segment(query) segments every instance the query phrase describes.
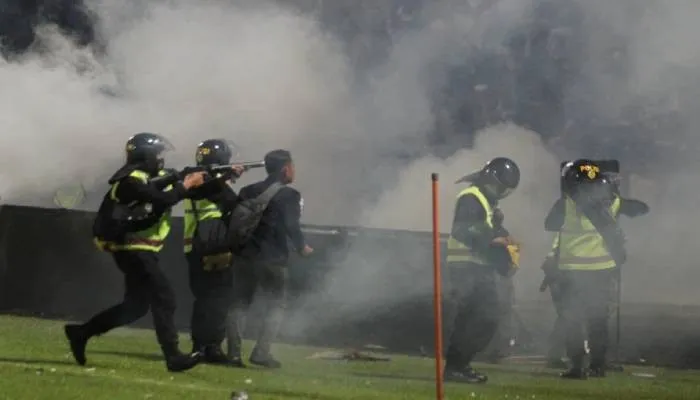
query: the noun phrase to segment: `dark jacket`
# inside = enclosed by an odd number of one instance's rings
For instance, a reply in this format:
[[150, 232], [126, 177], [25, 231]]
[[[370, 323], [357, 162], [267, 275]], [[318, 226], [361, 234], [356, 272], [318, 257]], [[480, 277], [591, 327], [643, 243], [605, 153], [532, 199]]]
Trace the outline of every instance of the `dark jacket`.
[[457, 203], [452, 228], [451, 234], [453, 238], [467, 246], [474, 251], [484, 255], [495, 264], [501, 264], [505, 260], [510, 260], [506, 248], [500, 245], [490, 243], [497, 237], [502, 237], [509, 236], [509, 232], [502, 226], [503, 218], [502, 214], [498, 208], [498, 204], [496, 200], [490, 198], [484, 193], [494, 211], [493, 229], [485, 223], [486, 217], [486, 211], [477, 197], [470, 194], [460, 197]]
[[[271, 199], [259, 225], [253, 233], [251, 240], [247, 243], [241, 253], [242, 256], [261, 262], [286, 264], [289, 256], [288, 238], [297, 252], [301, 252], [306, 244], [300, 225], [300, 220], [302, 208], [302, 196], [296, 189], [285, 186]], [[273, 177], [244, 187], [239, 192], [240, 199], [250, 199], [258, 196], [274, 182]]]

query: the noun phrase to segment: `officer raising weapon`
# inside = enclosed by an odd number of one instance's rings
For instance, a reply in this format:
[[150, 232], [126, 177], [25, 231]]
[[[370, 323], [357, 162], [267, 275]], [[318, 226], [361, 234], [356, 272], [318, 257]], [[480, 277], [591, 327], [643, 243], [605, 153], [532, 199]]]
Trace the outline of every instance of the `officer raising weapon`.
[[163, 137], [153, 133], [140, 133], [131, 137], [126, 144], [126, 164], [108, 180], [111, 187], [104, 197], [93, 226], [93, 237], [98, 248], [111, 254], [125, 278], [125, 292], [122, 302], [96, 315], [84, 324], [69, 324], [64, 327], [73, 356], [78, 364], [86, 365], [85, 349], [89, 339], [134, 322], [151, 310], [158, 341], [163, 352], [167, 369], [174, 372], [187, 370], [195, 366], [200, 360], [199, 353], [183, 354], [178, 348], [178, 334], [174, 324], [175, 296], [172, 286], [159, 265], [159, 254], [170, 231], [170, 208], [186, 196], [187, 191], [204, 184], [204, 172], [196, 172], [185, 175], [181, 181], [175, 175], [168, 179], [163, 187], [158, 187], [152, 182], [155, 177], [165, 175], [163, 155], [174, 147]]

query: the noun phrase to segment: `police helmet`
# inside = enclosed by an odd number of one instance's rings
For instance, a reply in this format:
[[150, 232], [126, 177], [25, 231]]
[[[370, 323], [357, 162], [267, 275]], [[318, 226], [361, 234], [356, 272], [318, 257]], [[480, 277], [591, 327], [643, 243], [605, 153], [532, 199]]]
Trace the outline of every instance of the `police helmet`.
[[198, 166], [202, 166], [225, 165], [230, 164], [233, 157], [238, 155], [237, 147], [233, 142], [223, 139], [210, 139], [202, 142], [197, 146], [196, 155], [196, 162]]
[[511, 159], [504, 157], [498, 157], [491, 160], [480, 170], [465, 176], [456, 182], [474, 182], [480, 184], [485, 191], [491, 196], [497, 199], [505, 198], [515, 190], [519, 184], [520, 178], [520, 171], [518, 165]]
[[164, 164], [163, 153], [174, 150], [174, 146], [164, 137], [154, 133], [143, 132], [136, 134], [129, 138], [126, 144], [126, 158], [127, 164], [140, 164], [151, 172], [156, 172], [163, 168]]

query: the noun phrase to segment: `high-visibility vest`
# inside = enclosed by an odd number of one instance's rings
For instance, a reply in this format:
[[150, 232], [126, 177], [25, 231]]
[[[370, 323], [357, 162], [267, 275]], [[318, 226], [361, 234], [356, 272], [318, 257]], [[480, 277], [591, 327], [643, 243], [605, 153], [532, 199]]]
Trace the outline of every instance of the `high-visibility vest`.
[[[211, 219], [222, 218], [222, 213], [219, 207], [214, 203], [206, 199], [193, 201], [189, 199], [185, 199], [184, 231], [184, 252], [188, 253], [192, 251], [192, 242], [199, 222]], [[196, 213], [193, 207], [193, 204], [196, 208]]]
[[[110, 251], [141, 251], [160, 252], [169, 233], [171, 228], [171, 210], [167, 210], [155, 224], [144, 230], [127, 234], [123, 243], [106, 243], [95, 239], [98, 248]], [[139, 170], [135, 170], [128, 175], [145, 183], [149, 182], [149, 173]], [[119, 182], [117, 182], [112, 185], [110, 192], [110, 200], [118, 202], [116, 195]], [[168, 185], [163, 191], [172, 190], [172, 185]], [[161, 170], [158, 175], [162, 176], [165, 175], [166, 171]]]
[[[467, 262], [484, 265], [488, 265], [489, 263], [483, 256], [474, 252], [466, 245], [457, 240], [450, 235], [447, 244], [447, 256], [446, 260], [448, 263]], [[457, 197], [457, 205], [463, 196], [472, 195], [478, 199], [482, 206], [485, 212], [485, 221], [486, 225], [493, 229], [493, 224], [492, 220], [493, 216], [493, 208], [479, 188], [476, 186], [470, 186], [459, 193]]]
[[[566, 270], [601, 270], [614, 268], [616, 264], [606, 247], [604, 239], [589, 219], [578, 210], [574, 201], [568, 195], [565, 199], [565, 215], [558, 239], [559, 245], [559, 269]], [[614, 219], [617, 219], [621, 203], [620, 198], [616, 196], [610, 207], [610, 212]]]

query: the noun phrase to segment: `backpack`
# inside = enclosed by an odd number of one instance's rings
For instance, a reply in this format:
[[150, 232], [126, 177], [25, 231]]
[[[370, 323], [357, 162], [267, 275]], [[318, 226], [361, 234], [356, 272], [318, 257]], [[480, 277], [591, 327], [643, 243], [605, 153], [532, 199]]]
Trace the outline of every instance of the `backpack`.
[[278, 182], [274, 182], [268, 188], [255, 198], [241, 200], [233, 209], [228, 216], [229, 221], [228, 226], [228, 236], [227, 241], [231, 244], [232, 248], [239, 248], [251, 239], [253, 233], [258, 226], [262, 218], [263, 214], [272, 198], [285, 186]]

